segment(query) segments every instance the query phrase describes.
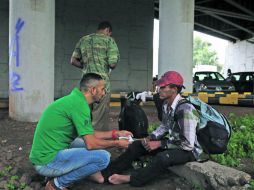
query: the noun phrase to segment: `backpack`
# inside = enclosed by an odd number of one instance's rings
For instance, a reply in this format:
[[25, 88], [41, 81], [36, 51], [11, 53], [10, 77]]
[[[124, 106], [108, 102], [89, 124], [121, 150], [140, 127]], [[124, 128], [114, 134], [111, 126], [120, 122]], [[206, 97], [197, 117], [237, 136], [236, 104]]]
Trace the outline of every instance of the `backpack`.
[[[198, 99], [190, 96], [185, 99], [180, 100], [177, 105], [175, 111], [177, 113], [177, 108], [181, 105], [187, 103], [191, 104], [195, 107], [198, 112], [200, 116], [200, 123], [197, 127], [197, 139], [199, 143], [203, 149], [207, 154], [221, 154], [226, 152], [228, 143], [230, 139], [231, 135], [232, 129], [227, 119], [224, 115], [220, 113], [209, 105]], [[177, 120], [177, 114], [176, 114], [175, 115], [175, 116]]]
[[142, 138], [147, 136], [148, 134], [147, 130], [148, 128], [148, 119], [143, 109], [142, 109], [139, 104], [141, 102], [134, 99], [129, 99], [123, 98], [125, 99], [121, 99], [121, 110], [119, 116], [118, 122], [119, 126], [119, 130], [127, 130], [133, 133], [133, 136], [136, 138]]

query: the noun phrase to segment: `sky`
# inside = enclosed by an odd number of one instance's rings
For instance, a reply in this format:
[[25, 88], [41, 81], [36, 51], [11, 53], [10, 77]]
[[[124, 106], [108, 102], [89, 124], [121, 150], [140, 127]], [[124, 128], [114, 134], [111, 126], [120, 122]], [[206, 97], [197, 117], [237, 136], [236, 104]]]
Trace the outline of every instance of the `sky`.
[[[224, 64], [225, 62], [225, 50], [228, 44], [228, 41], [202, 33], [194, 31], [194, 37], [197, 36], [198, 36], [203, 40], [208, 42], [212, 44], [212, 49], [216, 51], [219, 59], [219, 63]], [[155, 19], [154, 20], [154, 28], [153, 47], [153, 76], [156, 76], [158, 73], [158, 56], [159, 38], [159, 20]]]

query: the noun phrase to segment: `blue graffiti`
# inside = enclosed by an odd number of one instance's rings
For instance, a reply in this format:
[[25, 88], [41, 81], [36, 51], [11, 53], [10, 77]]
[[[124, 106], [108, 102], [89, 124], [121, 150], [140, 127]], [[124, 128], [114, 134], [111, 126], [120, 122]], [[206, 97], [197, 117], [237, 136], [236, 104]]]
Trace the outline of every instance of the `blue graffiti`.
[[[10, 45], [10, 56], [15, 57], [16, 57], [16, 67], [19, 67], [20, 66], [20, 62], [19, 55], [20, 50], [19, 47], [20, 49], [19, 41], [20, 37], [19, 39], [19, 34], [25, 23], [21, 18], [18, 18], [17, 23], [16, 21], [15, 31], [16, 29], [14, 37], [11, 39], [13, 39]], [[15, 47], [15, 51], [14, 49]]]
[[[10, 60], [9, 62], [9, 66], [11, 66], [12, 62], [12, 57], [14, 57], [16, 58], [16, 62], [15, 66], [18, 67], [20, 67], [20, 37], [19, 35], [25, 23], [21, 18], [18, 18], [18, 19], [15, 26], [15, 33], [11, 41], [9, 48], [9, 56]], [[11, 89], [13, 91], [20, 91], [24, 90], [21, 86], [20, 88], [20, 83], [21, 77], [18, 73], [14, 72], [10, 72]]]
[[12, 85], [11, 90], [14, 91], [20, 91], [25, 90], [21, 87], [18, 86], [20, 85], [19, 82], [21, 78], [19, 74], [14, 72], [12, 72], [11, 81], [12, 79], [11, 83]]

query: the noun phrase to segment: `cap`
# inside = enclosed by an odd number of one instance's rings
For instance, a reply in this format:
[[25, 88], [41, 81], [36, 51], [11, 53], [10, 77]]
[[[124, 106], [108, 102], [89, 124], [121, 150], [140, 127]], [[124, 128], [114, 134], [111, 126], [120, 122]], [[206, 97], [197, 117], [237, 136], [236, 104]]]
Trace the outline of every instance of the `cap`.
[[183, 79], [182, 77], [178, 72], [174, 71], [169, 71], [165, 73], [161, 76], [161, 77], [156, 83], [157, 86], [162, 87], [170, 84], [174, 84], [179, 86], [183, 86]]

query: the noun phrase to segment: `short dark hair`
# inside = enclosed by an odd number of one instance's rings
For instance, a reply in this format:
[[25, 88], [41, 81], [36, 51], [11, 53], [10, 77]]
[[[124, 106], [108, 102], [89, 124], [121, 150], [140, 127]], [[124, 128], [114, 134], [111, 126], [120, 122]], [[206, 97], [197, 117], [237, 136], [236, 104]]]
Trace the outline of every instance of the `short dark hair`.
[[173, 87], [177, 88], [177, 93], [181, 93], [183, 86], [175, 85], [177, 84], [169, 84], [170, 89], [171, 88], [175, 88]]
[[80, 90], [82, 91], [86, 91], [91, 87], [96, 87], [98, 83], [98, 81], [103, 80], [101, 76], [95, 73], [90, 73], [83, 75], [83, 76], [80, 82]]
[[103, 22], [100, 22], [98, 26], [98, 30], [102, 30], [108, 28], [109, 28], [110, 31], [112, 31], [112, 26], [110, 22], [106, 21], [101, 21]]

